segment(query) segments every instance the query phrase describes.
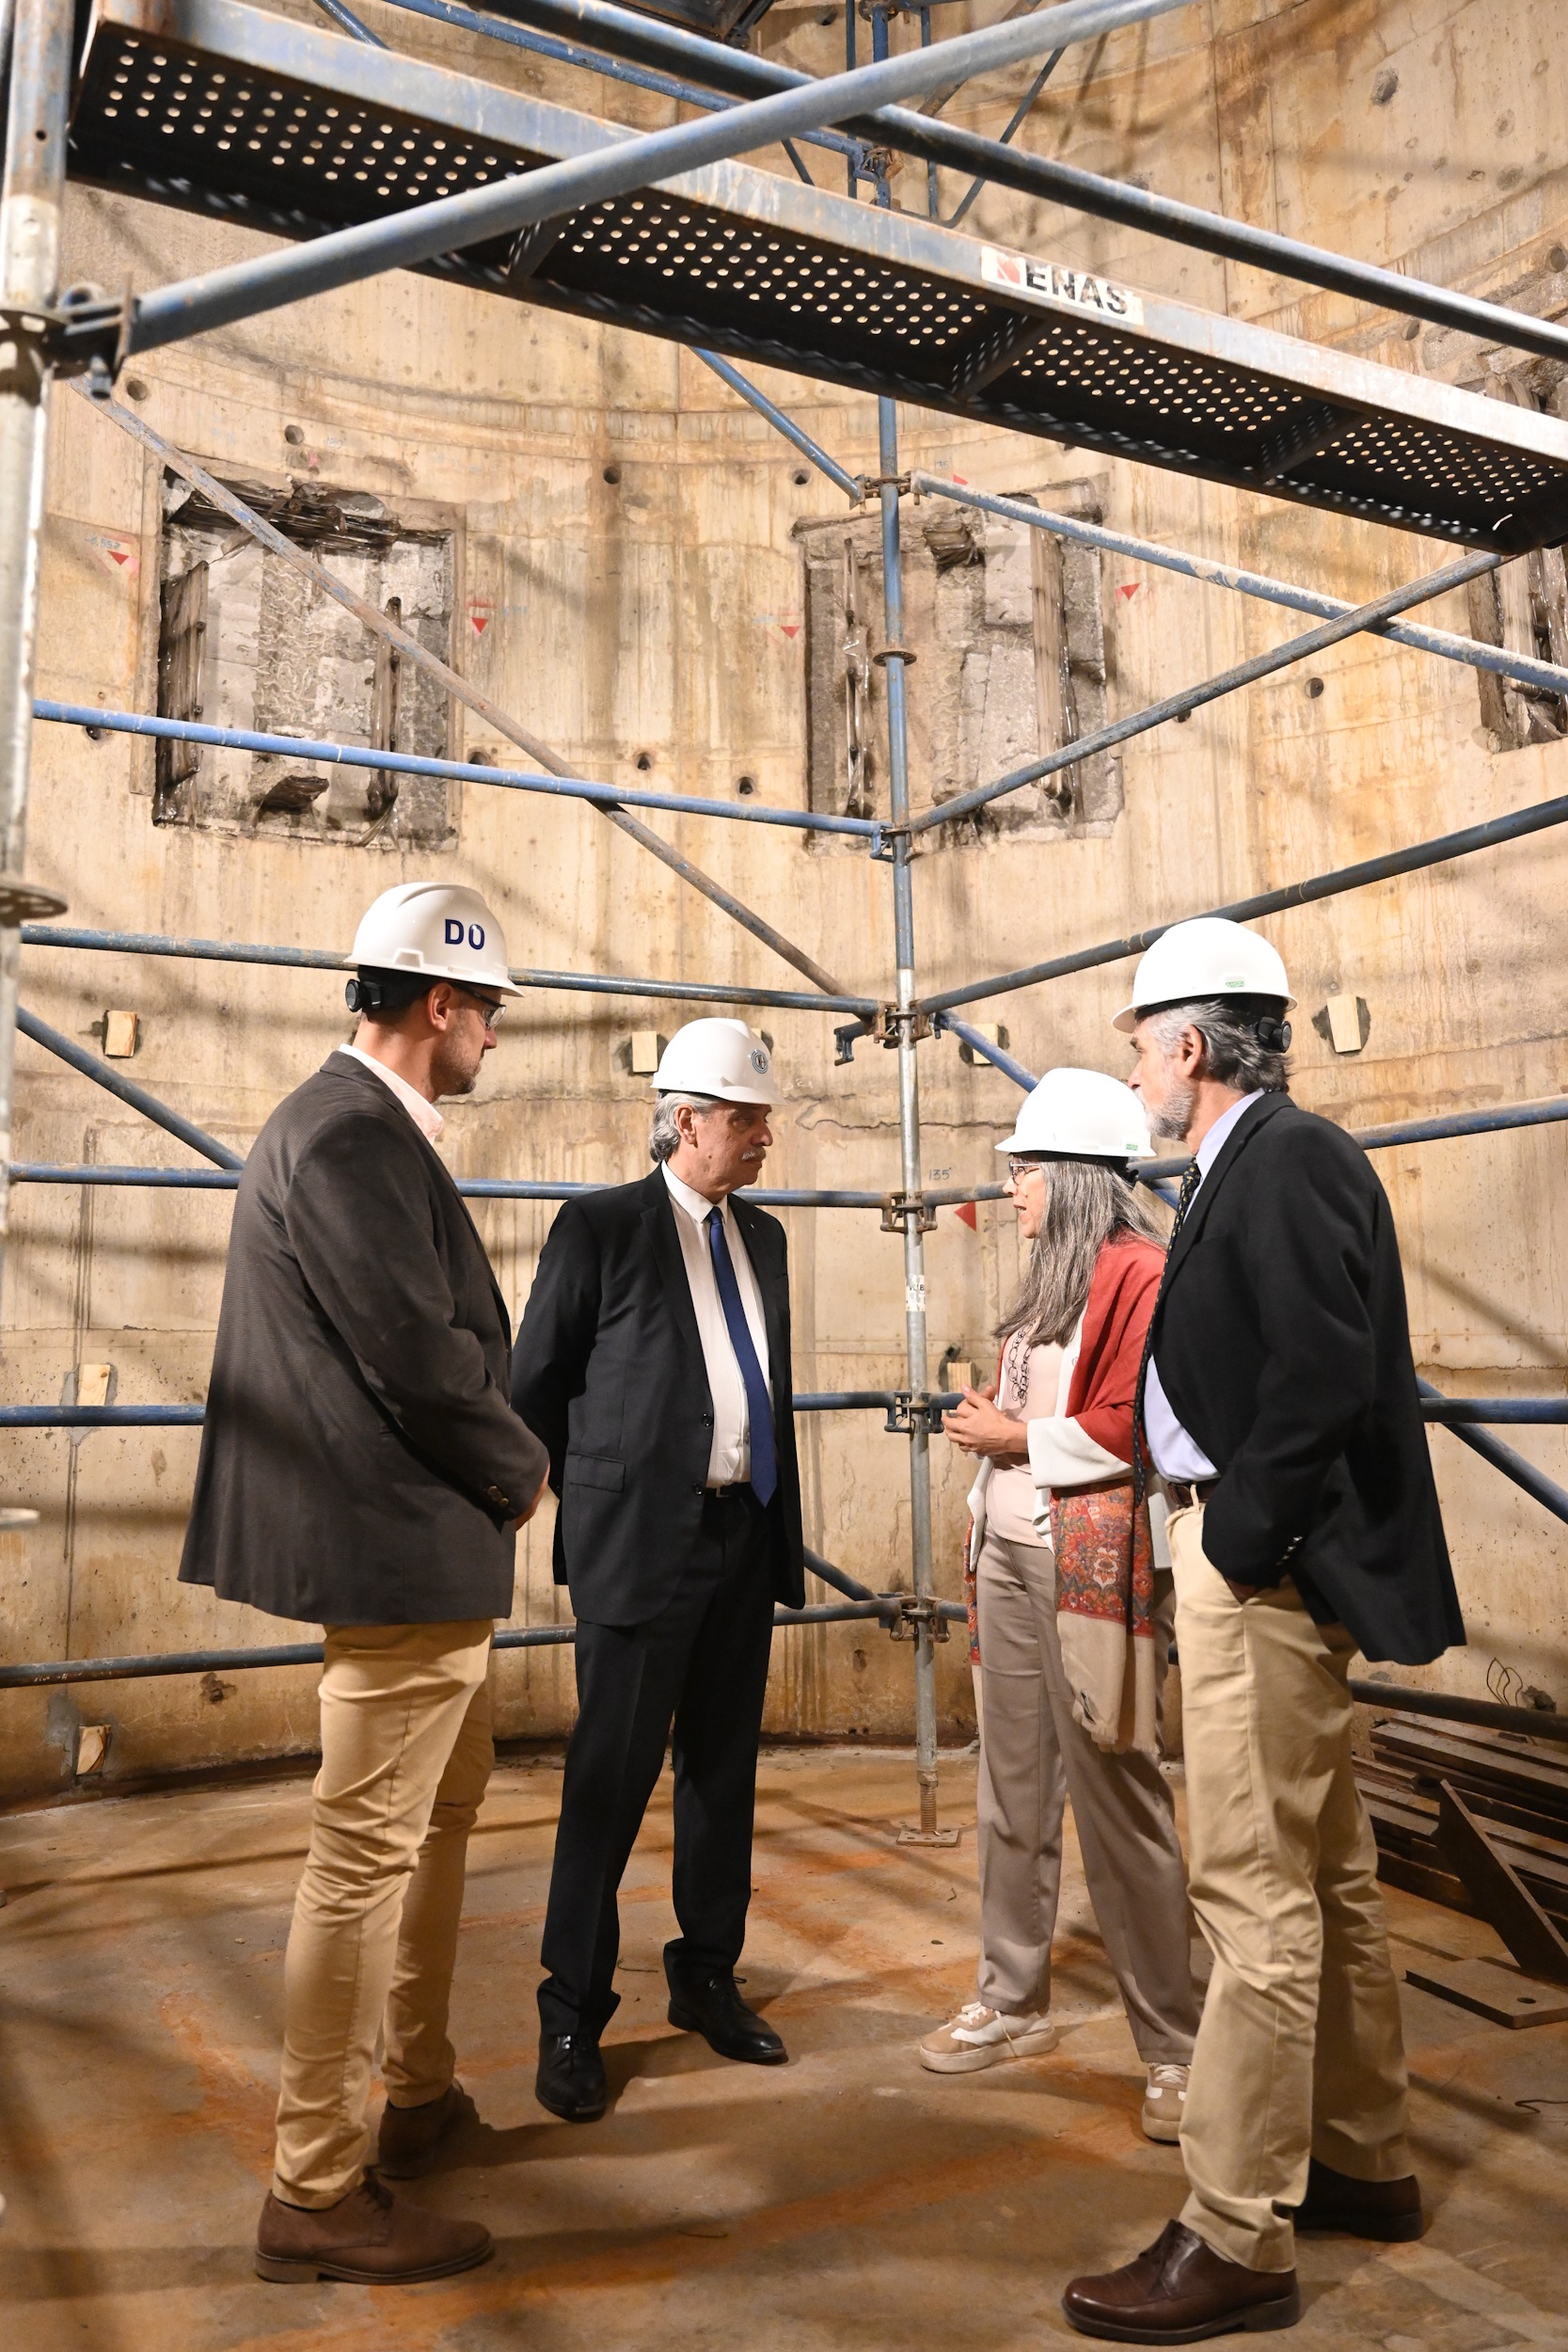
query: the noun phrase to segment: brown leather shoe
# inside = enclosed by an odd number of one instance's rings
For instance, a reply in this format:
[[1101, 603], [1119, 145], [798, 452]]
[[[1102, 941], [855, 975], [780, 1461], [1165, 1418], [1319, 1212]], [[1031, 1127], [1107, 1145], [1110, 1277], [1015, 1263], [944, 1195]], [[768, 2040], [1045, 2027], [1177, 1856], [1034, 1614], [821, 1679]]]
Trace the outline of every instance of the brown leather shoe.
[[257, 2276], [273, 2282], [311, 2281], [324, 2279], [361, 2283], [409, 2283], [436, 2279], [478, 2265], [494, 2253], [494, 2241], [483, 2224], [449, 2220], [423, 2207], [397, 2201], [371, 2170], [357, 2187], [329, 2208], [307, 2209], [287, 2204], [269, 2194], [260, 2218], [255, 2259]]
[[412, 2179], [425, 2170], [439, 2150], [465, 2123], [477, 2121], [477, 2111], [469, 2095], [455, 2081], [436, 2100], [408, 2108], [388, 2103], [380, 2122], [375, 2168], [384, 2178]]
[[1342, 2174], [1314, 2158], [1310, 2162], [1306, 2198], [1292, 2217], [1297, 2233], [1343, 2234], [1385, 2242], [1409, 2242], [1420, 2239], [1424, 2226], [1418, 2182], [1414, 2174], [1390, 2181], [1365, 2181]]
[[1258, 2272], [1222, 2257], [1180, 2221], [1171, 2221], [1155, 2243], [1119, 2270], [1072, 2280], [1063, 2297], [1063, 2310], [1069, 2323], [1081, 2332], [1119, 2342], [1180, 2345], [1234, 2330], [1259, 2331], [1292, 2327], [1302, 2314], [1295, 2271]]

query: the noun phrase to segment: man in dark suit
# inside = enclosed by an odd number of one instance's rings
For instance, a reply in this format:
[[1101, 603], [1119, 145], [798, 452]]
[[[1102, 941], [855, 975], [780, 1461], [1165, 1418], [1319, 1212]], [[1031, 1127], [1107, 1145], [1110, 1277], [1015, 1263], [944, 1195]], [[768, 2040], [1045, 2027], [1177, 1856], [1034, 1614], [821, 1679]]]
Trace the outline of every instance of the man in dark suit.
[[[472, 2108], [457, 2083], [446, 2023], [464, 1885], [466, 1844], [493, 1761], [486, 1677], [495, 1619], [511, 1614], [515, 1532], [542, 1495], [547, 1456], [507, 1399], [510, 1321], [480, 1238], [433, 1144], [442, 1127], [436, 1098], [470, 1092], [512, 985], [499, 927], [473, 891], [418, 882], [383, 894], [360, 924], [347, 1001], [365, 1016], [357, 1036], [273, 1112], [247, 1159], [238, 1192], [182, 1579], [277, 1615], [325, 1624], [321, 1769], [285, 1965], [284, 2048], [274, 2179], [258, 2231], [256, 2267], [263, 2279], [408, 2282], [467, 2268], [493, 2250], [487, 2231], [393, 2199], [376, 2175], [416, 2172]], [[388, 2095], [375, 2170], [367, 2171], [367, 2109], [378, 2032]]]
[[1376, 1879], [1376, 1851], [1354, 1777], [1347, 1677], [1352, 1658], [1424, 1664], [1465, 1638], [1418, 1404], [1398, 1244], [1388, 1201], [1365, 1154], [1338, 1126], [1296, 1108], [1287, 1093], [1289, 981], [1269, 943], [1221, 917], [1173, 926], [1144, 957], [1118, 1025], [1135, 1040], [1134, 1076], [1156, 1133], [1193, 1149], [1140, 1384], [1145, 1451], [1174, 1505], [1167, 1525], [1178, 1598], [1193, 1905], [1214, 1956], [1180, 2133], [1190, 2193], [1180, 2220], [1124, 2269], [1072, 2282], [1063, 2308], [1084, 2332], [1138, 2343], [1184, 2343], [1232, 2329], [1290, 2327], [1300, 2314], [1293, 2231], [1328, 2230], [1382, 2241], [1418, 2238], [1423, 2221], [1405, 2136], [1406, 2081], [1398, 1998]]
[[607, 2104], [599, 2038], [615, 2007], [619, 1883], [673, 1733], [674, 1768], [673, 1901], [681, 1934], [664, 1949], [672, 2024], [701, 2032], [722, 2056], [762, 2064], [784, 2060], [783, 2041], [743, 2003], [735, 1979], [749, 1903], [755, 1772], [775, 1601], [803, 1602], [800, 1502], [794, 1435], [786, 1245], [780, 1223], [735, 1196], [758, 1178], [769, 1142], [770, 1065], [767, 1044], [736, 1020], [689, 1023], [671, 1042], [657, 1072], [651, 1177], [569, 1201], [549, 1232], [515, 1349], [513, 1402], [547, 1445], [556, 1496], [555, 1577], [571, 1588], [579, 1712], [569, 1744], [544, 1938], [538, 2099], [565, 2120], [593, 2121]]

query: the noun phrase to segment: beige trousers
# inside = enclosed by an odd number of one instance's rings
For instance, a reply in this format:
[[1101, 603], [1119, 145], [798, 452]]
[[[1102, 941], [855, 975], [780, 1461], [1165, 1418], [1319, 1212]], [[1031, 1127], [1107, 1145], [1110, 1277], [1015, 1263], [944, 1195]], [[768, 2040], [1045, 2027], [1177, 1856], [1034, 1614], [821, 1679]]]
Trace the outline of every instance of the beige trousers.
[[1393, 2180], [1412, 2170], [1405, 2133], [1406, 2076], [1396, 1980], [1389, 1958], [1372, 1835], [1354, 1779], [1347, 1674], [1355, 1645], [1343, 1627], [1317, 1625], [1290, 1582], [1241, 1603], [1203, 1552], [1201, 1505], [1173, 1511], [1167, 1528], [1176, 1582], [1189, 1814], [1190, 1896], [1213, 1958], [1184, 2113], [1180, 2142], [1191, 2191], [1180, 2219], [1226, 2258], [1262, 2271], [1290, 2269], [1295, 2261], [1290, 2211], [1305, 2196], [1309, 2154], [1356, 2180]]
[[427, 2104], [450, 2087], [456, 2062], [446, 2026], [465, 1882], [467, 1842], [494, 1763], [487, 1673], [494, 1625], [489, 1619], [429, 1625], [328, 1628], [320, 1693], [323, 1763], [314, 1786], [310, 1848], [296, 1895], [284, 1973], [285, 2023], [273, 2193], [285, 2201], [312, 2209], [331, 2205], [356, 2186], [364, 2172], [371, 2083], [381, 2037], [385, 2087], [402, 2106]]
[[[1009, 2016], [1045, 2010], [1051, 1998], [1051, 1951], [1060, 1890], [1064, 1804], [1070, 1800], [1090, 1897], [1137, 2048], [1145, 2064], [1189, 2062], [1199, 2014], [1191, 1966], [1191, 1920], [1171, 1788], [1150, 1757], [1103, 1751], [1073, 1719], [1057, 1631], [1054, 1554], [1048, 1547], [1004, 1540], [987, 1531], [977, 1565], [977, 1600], [984, 1697], [977, 1809], [981, 1913], [980, 1998]], [[1161, 1628], [1161, 1651], [1169, 1645], [1168, 1619]]]

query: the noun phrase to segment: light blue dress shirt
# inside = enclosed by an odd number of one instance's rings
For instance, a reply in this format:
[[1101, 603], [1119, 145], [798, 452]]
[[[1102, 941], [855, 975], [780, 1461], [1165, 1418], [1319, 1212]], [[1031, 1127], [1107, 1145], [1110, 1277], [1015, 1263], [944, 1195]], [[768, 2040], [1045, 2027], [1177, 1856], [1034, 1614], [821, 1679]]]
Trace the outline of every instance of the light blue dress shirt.
[[[1216, 1468], [1176, 1417], [1163, 1390], [1155, 1358], [1151, 1356], [1147, 1371], [1144, 1399], [1144, 1417], [1150, 1455], [1158, 1471], [1165, 1478], [1188, 1482], [1215, 1477]], [[1260, 1097], [1264, 1089], [1254, 1089], [1227, 1111], [1207, 1133], [1195, 1156], [1199, 1174], [1198, 1189], [1246, 1107]]]

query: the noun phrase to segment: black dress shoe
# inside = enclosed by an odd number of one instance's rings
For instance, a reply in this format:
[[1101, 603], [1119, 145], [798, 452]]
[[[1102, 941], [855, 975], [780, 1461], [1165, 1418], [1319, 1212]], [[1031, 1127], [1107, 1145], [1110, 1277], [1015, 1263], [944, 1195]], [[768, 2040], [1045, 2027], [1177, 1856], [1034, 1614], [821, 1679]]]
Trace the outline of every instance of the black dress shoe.
[[605, 2111], [609, 2093], [597, 2037], [581, 2031], [542, 2036], [534, 2095], [540, 2104], [562, 2120], [585, 2122], [599, 2119]]
[[717, 2053], [732, 2059], [759, 2064], [785, 2063], [788, 2055], [780, 2036], [745, 2005], [731, 1972], [696, 1972], [666, 1966], [671, 1996], [667, 2018], [673, 2026], [701, 2034]]
[[1291, 2328], [1300, 2319], [1302, 2307], [1295, 2272], [1259, 2272], [1224, 2258], [1184, 2225], [1172, 2220], [1152, 2246], [1117, 2271], [1073, 2280], [1063, 2296], [1064, 2314], [1078, 2332], [1114, 2341], [1155, 2344], [1183, 2344], [1235, 2331], [1265, 2331]]
[[1424, 2226], [1418, 2182], [1413, 2174], [1390, 2181], [1364, 2181], [1342, 2174], [1314, 2158], [1310, 2161], [1306, 2199], [1293, 2215], [1294, 2229], [1301, 2233], [1334, 2233], [1384, 2242], [1412, 2242], [1420, 2239]]

